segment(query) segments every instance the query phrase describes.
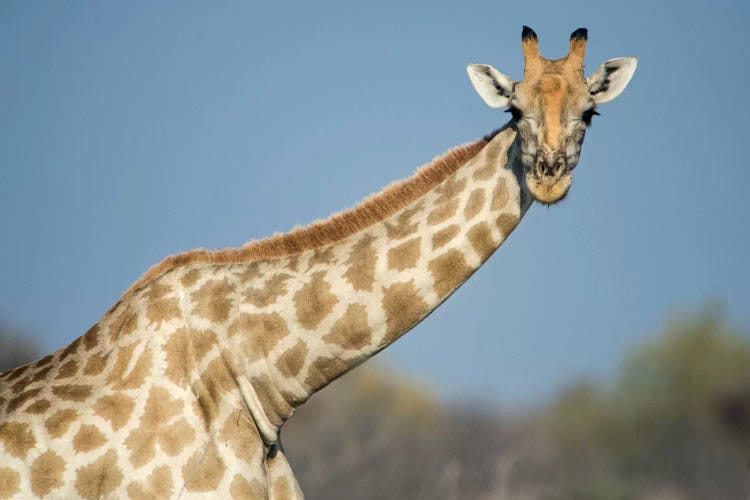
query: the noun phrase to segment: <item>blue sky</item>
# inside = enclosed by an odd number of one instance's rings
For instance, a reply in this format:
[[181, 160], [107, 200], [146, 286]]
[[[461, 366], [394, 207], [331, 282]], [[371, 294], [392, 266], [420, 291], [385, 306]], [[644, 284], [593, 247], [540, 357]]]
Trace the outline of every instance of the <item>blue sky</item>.
[[518, 80], [522, 77], [521, 26], [526, 23], [538, 32], [543, 56], [563, 57], [571, 31], [588, 26], [587, 73], [609, 58], [633, 55], [640, 59], [634, 79], [621, 98], [602, 107], [587, 137], [570, 197], [560, 206], [534, 206], [510, 239], [479, 273], [425, 322], [379, 357], [388, 365], [421, 380], [445, 397], [477, 397], [509, 405], [540, 401], [570, 379], [582, 375], [607, 377], [625, 350], [659, 331], [667, 317], [715, 301], [724, 304], [733, 325], [750, 326], [750, 211], [745, 196], [750, 177], [745, 151], [750, 131], [748, 3], [742, 2], [428, 2], [241, 3], [237, 2], [2, 3], [0, 15], [0, 318], [33, 334], [46, 352], [61, 347], [85, 331], [143, 271], [166, 255], [196, 247], [221, 248], [290, 229], [349, 206], [453, 146], [476, 138], [505, 122], [506, 115], [486, 107], [470, 85], [464, 67], [469, 62], [489, 63]]

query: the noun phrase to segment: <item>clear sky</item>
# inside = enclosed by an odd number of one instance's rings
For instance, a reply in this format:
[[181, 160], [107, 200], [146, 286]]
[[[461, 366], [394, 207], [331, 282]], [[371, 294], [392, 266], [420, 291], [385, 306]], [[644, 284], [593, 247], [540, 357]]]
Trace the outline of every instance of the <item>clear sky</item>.
[[522, 78], [521, 26], [526, 23], [538, 32], [542, 54], [552, 59], [565, 55], [571, 31], [588, 26], [587, 73], [609, 58], [636, 55], [641, 63], [629, 87], [618, 100], [602, 106], [586, 139], [570, 197], [555, 207], [533, 206], [515, 232], [482, 270], [432, 316], [381, 356], [386, 363], [429, 384], [445, 397], [473, 396], [511, 405], [541, 400], [579, 374], [606, 378], [625, 350], [658, 331], [668, 315], [719, 300], [736, 326], [750, 326], [750, 213], [746, 193], [750, 185], [749, 8], [747, 2], [576, 2], [419, 2], [54, 2], [3, 2], [0, 13], [0, 318], [30, 332], [47, 352], [64, 346], [91, 326], [133, 281], [165, 255], [197, 247], [229, 247], [323, 217], [349, 206], [453, 146], [475, 139], [503, 123], [508, 116], [486, 107], [471, 86], [464, 68], [470, 62], [489, 63], [518, 80]]

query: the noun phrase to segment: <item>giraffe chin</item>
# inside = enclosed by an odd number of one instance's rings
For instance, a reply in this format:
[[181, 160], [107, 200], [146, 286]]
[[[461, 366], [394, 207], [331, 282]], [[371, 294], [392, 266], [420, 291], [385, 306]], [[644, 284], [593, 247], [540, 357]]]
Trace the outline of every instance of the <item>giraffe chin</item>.
[[572, 182], [572, 173], [568, 170], [559, 177], [544, 176], [540, 179], [531, 172], [527, 172], [525, 176], [525, 181], [527, 189], [534, 199], [539, 202], [548, 205], [554, 204], [564, 199], [568, 193]]

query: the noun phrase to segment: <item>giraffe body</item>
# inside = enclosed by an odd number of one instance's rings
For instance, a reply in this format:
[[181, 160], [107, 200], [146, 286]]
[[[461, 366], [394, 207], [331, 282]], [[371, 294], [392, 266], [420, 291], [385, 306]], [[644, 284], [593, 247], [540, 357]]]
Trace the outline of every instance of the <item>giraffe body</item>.
[[0, 497], [188, 497], [209, 494], [224, 498], [298, 498], [302, 495], [277, 439], [279, 428], [309, 396], [400, 337], [439, 305], [488, 258], [514, 227], [530, 203], [528, 196], [523, 203], [518, 180], [507, 157], [516, 133], [508, 128], [486, 145], [483, 140], [465, 149], [463, 164], [432, 189], [387, 218], [334, 243], [287, 255], [243, 262], [196, 262], [174, 267], [127, 294], [93, 328], [62, 351], [1, 375], [0, 392], [3, 401], [0, 431]]
[[584, 135], [580, 132], [581, 113], [593, 112], [592, 104], [613, 99], [626, 85], [636, 64], [625, 59], [608, 61], [587, 81], [581, 76], [586, 30], [578, 30], [571, 36], [571, 52], [565, 60], [547, 61], [538, 55], [535, 33], [524, 27], [523, 42], [528, 82], [516, 83], [487, 65], [469, 65], [469, 74], [480, 95], [493, 107], [510, 105], [515, 114], [509, 124], [486, 139], [450, 151], [411, 178], [391, 186], [354, 208], [308, 227], [239, 248], [217, 252], [195, 251], [170, 257], [147, 272], [88, 332], [60, 351], [0, 375], [0, 498], [241, 498], [285, 500], [303, 497], [278, 439], [281, 426], [313, 393], [379, 352], [419, 323], [482, 265], [513, 230], [534, 199], [551, 204], [566, 194]]

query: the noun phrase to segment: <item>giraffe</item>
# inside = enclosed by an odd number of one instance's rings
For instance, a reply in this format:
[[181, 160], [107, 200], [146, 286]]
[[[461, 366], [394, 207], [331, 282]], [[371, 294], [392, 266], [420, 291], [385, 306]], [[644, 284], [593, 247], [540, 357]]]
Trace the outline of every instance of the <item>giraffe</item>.
[[0, 375], [0, 497], [161, 498], [199, 497], [292, 499], [303, 496], [282, 448], [279, 434], [282, 425], [311, 395], [397, 340], [439, 306], [493, 254], [534, 202], [553, 203], [565, 195], [595, 104], [613, 99], [623, 90], [635, 68], [634, 59], [607, 60], [588, 80], [583, 78], [582, 63], [587, 31], [580, 29], [571, 35], [570, 54], [553, 62], [539, 57], [536, 34], [524, 26], [525, 81], [516, 83], [488, 65], [469, 65], [469, 76], [480, 96], [492, 107], [510, 106], [511, 121], [485, 138], [448, 151], [407, 179], [394, 184], [351, 209], [291, 232], [222, 251], [197, 250], [170, 257], [146, 272], [85, 334], [55, 353]]
[[522, 31], [522, 46], [525, 62], [523, 82], [516, 82], [489, 65], [477, 64], [468, 66], [469, 77], [480, 95], [490, 107], [508, 107], [507, 112], [511, 113], [513, 126], [518, 132], [523, 170], [523, 184], [536, 201], [549, 205], [559, 202], [566, 196], [572, 183], [572, 171], [577, 165], [586, 130], [591, 124], [593, 117], [597, 115], [596, 106], [610, 101], [619, 96], [631, 79], [637, 66], [637, 59], [632, 57], [611, 59], [603, 63], [591, 77], [584, 78], [583, 63], [588, 35], [587, 29], [581, 28], [571, 33], [569, 53], [563, 59], [549, 60], [540, 55], [537, 34], [525, 25]]

